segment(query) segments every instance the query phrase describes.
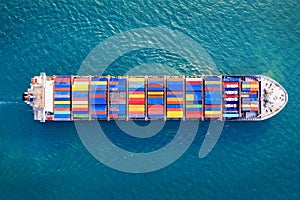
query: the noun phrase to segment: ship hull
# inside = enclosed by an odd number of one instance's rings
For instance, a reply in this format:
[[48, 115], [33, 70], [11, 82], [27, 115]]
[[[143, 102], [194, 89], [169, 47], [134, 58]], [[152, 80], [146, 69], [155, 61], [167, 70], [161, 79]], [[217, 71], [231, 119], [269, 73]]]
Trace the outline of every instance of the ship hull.
[[240, 76], [167, 76], [160, 77], [156, 76], [64, 76], [47, 76], [44, 72], [40, 75], [32, 78], [30, 87], [23, 95], [23, 100], [33, 107], [34, 119], [42, 122], [49, 121], [101, 120], [203, 120], [209, 120], [214, 119], [218, 120], [239, 121], [259, 121], [267, 119], [277, 114], [286, 104], [288, 99], [288, 95], [282, 86], [271, 78], [262, 75]]

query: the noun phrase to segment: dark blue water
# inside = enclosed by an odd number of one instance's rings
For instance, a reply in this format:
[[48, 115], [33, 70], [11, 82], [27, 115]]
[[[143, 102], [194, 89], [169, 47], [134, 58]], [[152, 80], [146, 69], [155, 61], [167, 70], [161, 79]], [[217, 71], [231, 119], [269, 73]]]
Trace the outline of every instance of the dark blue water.
[[[300, 199], [300, 143], [299, 118], [300, 36], [300, 4], [296, 1], [284, 1], [277, 0], [264, 2], [252, 1], [232, 1], [228, 3], [216, 1], [209, 2], [171, 1], [154, 1], [150, 3], [139, 1], [61, 1], [2, 1], [0, 5], [0, 47], [0, 114], [0, 199]], [[41, 123], [33, 121], [29, 106], [21, 102], [21, 94], [28, 86], [31, 77], [43, 71], [50, 75], [55, 74], [76, 74], [82, 62], [92, 49], [101, 42], [118, 33], [136, 28], [159, 26], [179, 31], [199, 42], [211, 56], [222, 74], [266, 74], [282, 84], [289, 94], [289, 102], [283, 111], [269, 120], [261, 122], [239, 123], [226, 123], [219, 141], [211, 153], [203, 159], [198, 159], [198, 153], [208, 126], [208, 122], [202, 123], [195, 141], [185, 154], [173, 164], [161, 170], [144, 174], [128, 174], [111, 169], [94, 159], [82, 145], [73, 123]], [[192, 71], [180, 61], [156, 52], [155, 56], [163, 63], [174, 65], [178, 62], [177, 70], [187, 74]], [[109, 73], [117, 74], [126, 64], [126, 59], [121, 59], [120, 64]], [[139, 63], [147, 56], [141, 56], [138, 57]], [[161, 146], [149, 143], [154, 149]], [[116, 131], [111, 124], [111, 129], [112, 135]], [[127, 61], [131, 65], [136, 58]], [[178, 125], [170, 123], [169, 128]]]

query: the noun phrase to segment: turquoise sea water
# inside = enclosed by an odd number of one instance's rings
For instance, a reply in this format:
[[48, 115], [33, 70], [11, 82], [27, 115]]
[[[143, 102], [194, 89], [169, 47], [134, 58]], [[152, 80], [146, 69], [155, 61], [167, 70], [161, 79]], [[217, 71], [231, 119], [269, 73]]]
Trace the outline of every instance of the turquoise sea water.
[[[0, 47], [0, 114], [0, 199], [300, 199], [300, 143], [299, 118], [300, 36], [300, 7], [298, 1], [232, 1], [228, 2], [210, 1], [152, 1], [152, 3], [141, 1], [77, 1], [73, 0], [25, 1], [2, 1], [0, 3]], [[226, 122], [220, 139], [211, 153], [203, 159], [198, 159], [198, 153], [208, 126], [208, 122], [201, 123], [195, 141], [185, 154], [173, 164], [161, 170], [144, 174], [130, 174], [117, 171], [107, 167], [94, 159], [82, 145], [73, 123], [41, 123], [33, 121], [30, 107], [21, 102], [21, 93], [27, 89], [31, 77], [43, 71], [49, 74], [76, 74], [82, 62], [92, 49], [101, 42], [118, 33], [136, 28], [163, 27], [182, 32], [200, 43], [213, 59], [221, 74], [266, 74], [282, 84], [289, 94], [289, 102], [283, 111], [268, 121], [247, 123], [237, 122]], [[176, 70], [188, 75], [193, 73], [192, 69], [170, 56], [163, 56], [157, 51], [150, 55], [166, 65], [177, 66]], [[109, 72], [116, 75], [126, 66], [147, 60], [147, 54], [141, 53], [133, 57], [127, 56]], [[105, 123], [111, 135], [119, 134], [113, 123]], [[178, 123], [167, 123], [166, 131], [172, 135]], [[150, 147], [158, 148], [160, 140], [154, 140]], [[131, 148], [139, 144], [121, 141]]]

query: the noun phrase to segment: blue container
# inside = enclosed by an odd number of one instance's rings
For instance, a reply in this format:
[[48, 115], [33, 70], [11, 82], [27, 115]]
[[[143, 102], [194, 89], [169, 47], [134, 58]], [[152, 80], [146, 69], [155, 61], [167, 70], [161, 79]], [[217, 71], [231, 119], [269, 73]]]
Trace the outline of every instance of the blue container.
[[129, 88], [129, 91], [144, 91], [146, 89], [144, 88]]
[[98, 118], [107, 118], [107, 115], [105, 114], [91, 114], [91, 118], [97, 119]]
[[148, 98], [148, 104], [163, 104], [164, 103], [164, 99], [162, 98]]
[[186, 108], [186, 111], [202, 111], [202, 108]]
[[227, 82], [239, 82], [239, 78], [233, 77], [227, 77], [222, 79], [224, 80], [222, 81]]
[[218, 77], [207, 77], [203, 80], [208, 81], [219, 81], [222, 80]]
[[221, 85], [219, 84], [205, 84], [205, 88], [221, 88]]
[[91, 81], [107, 81], [107, 78], [103, 78], [102, 76], [102, 78], [98, 77], [93, 77], [92, 76]]
[[92, 90], [91, 89], [90, 94], [106, 94], [108, 92], [104, 91], [98, 91]]
[[70, 104], [54, 104], [54, 108], [70, 108]]
[[69, 118], [72, 116], [69, 114], [54, 114], [54, 118]]
[[215, 104], [221, 104], [222, 102], [222, 100], [221, 99], [209, 100], [206, 99], [205, 102], [205, 104], [210, 104], [214, 105]]
[[71, 76], [69, 75], [57, 75], [56, 78], [71, 78]]
[[55, 82], [54, 88], [70, 88], [71, 85], [68, 83], [69, 84], [64, 84], [58, 83], [60, 84], [56, 83]]
[[167, 94], [167, 98], [182, 98], [183, 96], [183, 94]]
[[148, 84], [162, 84], [162, 86], [164, 82], [162, 81], [149, 81], [148, 79]]
[[143, 118], [146, 116], [143, 114], [129, 114], [129, 118]]
[[224, 107], [223, 110], [228, 111], [236, 111], [237, 109], [238, 108], [230, 107]]
[[89, 112], [87, 111], [73, 111], [74, 114], [89, 114]]
[[224, 91], [239, 91], [239, 88], [224, 88]]
[[250, 88], [242, 88], [242, 91], [245, 92], [250, 92]]
[[56, 97], [55, 96], [54, 101], [70, 101], [70, 98], [68, 97]]
[[70, 92], [62, 91], [56, 91], [55, 90], [54, 95], [70, 95]]
[[119, 114], [119, 112], [117, 111], [109, 111], [110, 114]]
[[217, 108], [212, 108], [206, 107], [205, 110], [208, 111], [220, 111], [221, 109], [221, 107]]
[[148, 91], [164, 91], [164, 89], [162, 88], [148, 88]]
[[107, 90], [107, 86], [105, 85], [90, 85], [90, 90]]
[[161, 119], [159, 118], [164, 118], [164, 115], [162, 114], [148, 114], [148, 118], [153, 119], [158, 118]]
[[90, 106], [92, 111], [106, 111], [107, 109], [107, 105], [101, 104], [94, 104]]
[[85, 92], [76, 91], [72, 92], [72, 97], [77, 98], [87, 98], [88, 96], [88, 92]]
[[167, 108], [181, 108], [184, 106], [181, 104], [167, 104]]
[[193, 84], [186, 84], [186, 91], [202, 91], [202, 85], [195, 84], [191, 85]]
[[90, 100], [90, 104], [108, 104], [106, 102], [106, 98], [91, 98]]

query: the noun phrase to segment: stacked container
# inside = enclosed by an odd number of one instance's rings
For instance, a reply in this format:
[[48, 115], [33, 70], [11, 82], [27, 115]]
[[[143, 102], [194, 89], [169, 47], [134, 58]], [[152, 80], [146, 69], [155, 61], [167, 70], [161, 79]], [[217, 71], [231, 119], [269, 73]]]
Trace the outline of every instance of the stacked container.
[[202, 118], [202, 86], [203, 88], [202, 82], [202, 78], [186, 78], [186, 107], [186, 118], [193, 118], [198, 119]]
[[258, 111], [259, 109], [258, 90], [259, 92], [259, 82], [257, 81], [243, 81], [242, 84], [242, 90], [243, 94], [241, 95], [242, 97], [242, 111], [246, 112], [253, 111]]
[[129, 103], [129, 109], [128, 114], [129, 118], [145, 118], [145, 78], [129, 78], [129, 100], [128, 105]]
[[88, 119], [89, 117], [88, 97], [89, 89], [89, 78], [85, 77], [75, 77], [73, 78], [72, 91], [72, 105], [73, 119]]
[[123, 78], [111, 77], [109, 81], [109, 102], [110, 106], [109, 113], [110, 118], [115, 119], [126, 119], [126, 114], [127, 100], [126, 102], [127, 96], [126, 88], [127, 83], [127, 79], [125, 78]]
[[69, 121], [71, 120], [71, 116], [70, 95], [71, 86], [70, 81], [71, 83], [71, 77], [69, 76], [56, 76], [54, 79], [54, 120], [59, 121]]
[[183, 118], [183, 82], [184, 82], [183, 78], [167, 78], [167, 106], [166, 104], [167, 110], [167, 118]]
[[162, 78], [148, 78], [148, 87], [147, 91], [148, 99], [148, 118], [151, 119], [163, 119], [164, 117], [164, 79]]
[[205, 118], [220, 118], [222, 113], [221, 114], [222, 106], [222, 93], [221, 89], [222, 87], [221, 82], [221, 78], [217, 77], [208, 77], [206, 78], [205, 79]]
[[105, 77], [92, 77], [90, 81], [90, 115], [92, 119], [107, 119], [107, 78]]
[[224, 77], [223, 80], [223, 117], [230, 118], [235, 118], [239, 117], [239, 78], [235, 77]]

